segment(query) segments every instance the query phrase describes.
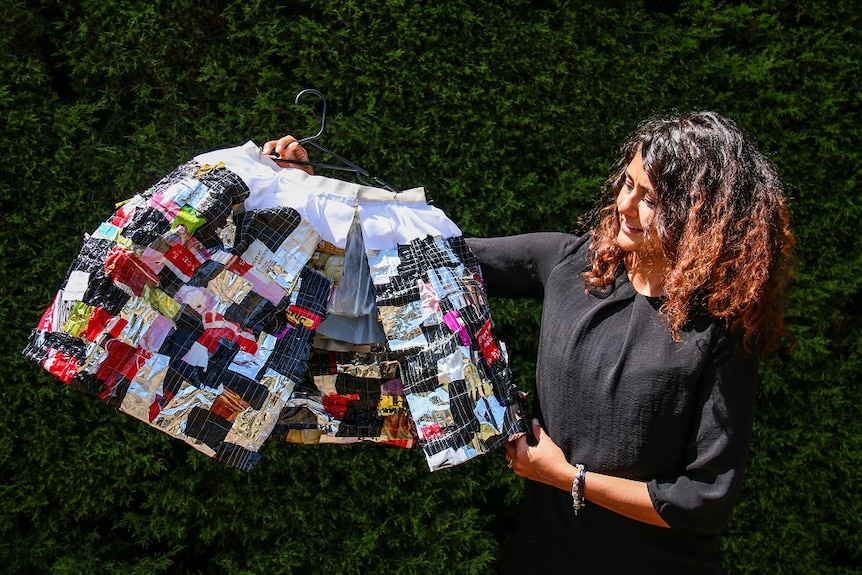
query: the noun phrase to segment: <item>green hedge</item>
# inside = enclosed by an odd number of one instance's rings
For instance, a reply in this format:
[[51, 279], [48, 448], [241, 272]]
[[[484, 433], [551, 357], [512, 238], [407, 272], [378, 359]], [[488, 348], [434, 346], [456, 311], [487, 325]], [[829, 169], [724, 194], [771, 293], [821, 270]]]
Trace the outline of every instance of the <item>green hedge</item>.
[[[446, 0], [435, 2], [331, 0], [268, 1], [7, 0], [0, 8], [0, 214], [0, 335], [3, 373], [0, 411], [0, 560], [6, 573], [422, 573], [496, 573], [506, 558], [522, 484], [494, 454], [430, 475], [420, 453], [376, 446], [266, 446], [262, 463], [250, 474], [234, 471], [60, 383], [20, 356], [26, 337], [53, 296], [82, 239], [120, 202], [200, 151], [318, 130], [319, 112], [312, 98], [294, 106], [293, 97], [306, 86], [323, 90], [331, 107], [323, 143], [401, 188], [419, 186], [469, 234], [504, 234], [541, 229], [569, 230], [593, 201], [625, 138], [645, 116], [671, 108], [710, 108], [737, 119], [774, 161], [789, 188], [801, 263], [788, 315], [795, 342], [764, 365], [748, 482], [723, 544], [727, 573], [862, 573], [862, 417], [860, 295], [862, 252], [860, 185], [860, 15], [851, 0], [534, 1]], [[493, 301], [499, 336], [508, 341], [518, 385], [531, 390], [538, 314], [534, 303]]]

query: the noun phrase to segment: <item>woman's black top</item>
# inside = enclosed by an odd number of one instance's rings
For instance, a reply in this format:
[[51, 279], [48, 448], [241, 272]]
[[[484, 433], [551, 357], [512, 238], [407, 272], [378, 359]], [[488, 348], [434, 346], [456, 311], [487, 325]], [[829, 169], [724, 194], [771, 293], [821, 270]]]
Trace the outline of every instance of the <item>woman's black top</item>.
[[588, 238], [553, 232], [498, 238], [474, 238], [467, 241], [480, 260], [488, 292], [491, 297], [541, 298], [543, 306], [537, 366], [538, 411], [546, 432], [560, 446], [571, 464], [583, 463], [589, 471], [644, 481], [655, 508], [672, 529], [646, 525], [588, 503], [575, 517], [570, 493], [528, 480], [509, 570], [512, 574], [589, 572], [598, 573], [720, 573], [719, 538], [737, 499], [751, 435], [758, 359], [742, 352], [740, 344], [714, 317], [703, 315], [692, 320], [680, 333], [682, 341], [674, 341], [659, 309], [662, 301], [636, 293], [623, 269], [609, 289], [587, 293], [583, 273], [588, 265]]

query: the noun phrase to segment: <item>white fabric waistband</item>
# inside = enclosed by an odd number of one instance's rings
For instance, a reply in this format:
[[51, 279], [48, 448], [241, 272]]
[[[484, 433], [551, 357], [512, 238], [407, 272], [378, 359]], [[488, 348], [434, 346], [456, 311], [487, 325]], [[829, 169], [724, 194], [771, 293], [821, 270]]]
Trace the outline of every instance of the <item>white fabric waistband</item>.
[[439, 209], [427, 204], [424, 188], [419, 187], [397, 192], [317, 175], [310, 175], [299, 169], [281, 168], [270, 158], [262, 154], [255, 143], [250, 141], [242, 146], [212, 151], [197, 156], [195, 160], [202, 164], [221, 164], [241, 177], [250, 188], [250, 195], [244, 204], [247, 210], [288, 206], [297, 210], [320, 234], [322, 239], [340, 247], [345, 247], [350, 226], [355, 216], [359, 217], [366, 249], [371, 250], [390, 249], [428, 235], [446, 238], [462, 235], [460, 229]]

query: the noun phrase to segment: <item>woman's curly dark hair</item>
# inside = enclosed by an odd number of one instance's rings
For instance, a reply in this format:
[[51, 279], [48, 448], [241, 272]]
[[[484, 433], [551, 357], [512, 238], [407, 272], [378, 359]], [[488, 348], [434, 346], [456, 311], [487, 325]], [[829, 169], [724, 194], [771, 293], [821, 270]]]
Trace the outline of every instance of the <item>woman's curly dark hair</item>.
[[622, 263], [633, 254], [627, 254], [615, 244], [621, 221], [614, 200], [625, 182], [625, 169], [639, 151], [656, 196], [655, 210], [644, 242], [656, 237], [669, 264], [664, 280], [664, 300], [662, 308], [674, 339], [679, 340], [679, 331], [696, 313], [706, 312], [722, 320], [731, 332], [741, 333], [746, 350], [764, 355], [773, 350], [783, 336], [785, 295], [793, 264], [794, 238], [790, 230], [789, 213], [780, 179], [768, 160], [746, 139], [736, 123], [713, 112], [693, 112], [651, 119], [642, 125], [625, 146], [617, 171], [606, 183], [606, 193], [613, 197], [598, 213], [598, 225], [592, 230], [591, 267], [584, 275], [588, 286], [599, 287], [611, 285]]

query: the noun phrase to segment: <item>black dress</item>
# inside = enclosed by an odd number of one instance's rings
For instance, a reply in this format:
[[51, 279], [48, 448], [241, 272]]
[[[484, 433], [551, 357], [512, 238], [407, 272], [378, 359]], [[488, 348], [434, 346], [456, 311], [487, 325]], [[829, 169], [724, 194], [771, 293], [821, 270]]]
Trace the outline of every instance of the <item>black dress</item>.
[[720, 573], [719, 538], [737, 499], [751, 435], [758, 361], [741, 350], [738, 338], [729, 336], [718, 320], [708, 316], [695, 318], [681, 333], [682, 341], [675, 343], [659, 312], [660, 299], [638, 295], [622, 270], [611, 289], [587, 293], [582, 275], [588, 264], [588, 238], [558, 233], [541, 233], [503, 238], [470, 239], [469, 244], [481, 262], [488, 292], [493, 297], [538, 297], [544, 301], [537, 366], [538, 410], [544, 427], [572, 463], [583, 463], [587, 470], [646, 482], [655, 508], [672, 529], [656, 527], [634, 521], [589, 503], [575, 517], [569, 492], [527, 481], [509, 572], [522, 575], [584, 572], [603, 573]]

